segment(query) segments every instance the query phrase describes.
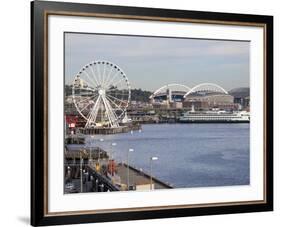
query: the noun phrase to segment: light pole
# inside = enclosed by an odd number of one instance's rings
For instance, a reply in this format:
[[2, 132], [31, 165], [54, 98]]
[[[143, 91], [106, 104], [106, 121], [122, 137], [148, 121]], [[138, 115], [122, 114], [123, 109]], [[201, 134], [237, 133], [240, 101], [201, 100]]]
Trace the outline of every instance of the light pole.
[[89, 176], [89, 172], [85, 170], [84, 171], [85, 180], [84, 181], [86, 189], [86, 192], [88, 192], [88, 184], [87, 184]]
[[69, 165], [67, 168], [67, 174], [68, 180], [70, 183], [71, 179], [71, 168]]
[[143, 173], [143, 169], [142, 168], [139, 169], [142, 176]]
[[[99, 164], [100, 154], [100, 147], [99, 145], [98, 154], [98, 162]], [[99, 141], [102, 142], [105, 140], [102, 138], [100, 138]]]
[[114, 142], [115, 143], [110, 144], [112, 145], [112, 161], [114, 159], [113, 155], [114, 151], [114, 147], [118, 144]]
[[112, 146], [111, 153], [111, 157], [112, 155], [111, 160], [109, 163], [109, 170], [111, 175], [113, 176], [114, 174], [114, 169], [113, 171], [114, 163], [114, 157], [113, 152], [114, 154], [114, 147], [118, 144], [114, 142], [110, 145]]
[[85, 177], [86, 171], [87, 170], [83, 169], [83, 175], [82, 180], [83, 178], [83, 184], [85, 184], [85, 180], [86, 178]]
[[[92, 144], [93, 146], [92, 142], [93, 143], [92, 139], [89, 143], [90, 149], [89, 163], [90, 167], [91, 166], [93, 162], [92, 155]], [[93, 138], [93, 136], [90, 137]]]
[[152, 190], [152, 162], [158, 160], [158, 157], [154, 157], [156, 156], [150, 158], [150, 190]]
[[127, 188], [129, 192], [129, 182], [130, 184], [129, 177], [129, 153], [134, 151], [134, 149], [130, 148], [129, 150], [128, 148], [127, 155]]
[[83, 190], [83, 169], [82, 168], [83, 164], [82, 151], [80, 151], [80, 191], [82, 194]]

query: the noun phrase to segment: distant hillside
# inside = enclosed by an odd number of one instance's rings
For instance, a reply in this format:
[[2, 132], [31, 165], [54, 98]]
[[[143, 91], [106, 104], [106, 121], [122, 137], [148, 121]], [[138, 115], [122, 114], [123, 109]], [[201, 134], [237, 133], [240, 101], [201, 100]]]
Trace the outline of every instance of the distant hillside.
[[240, 88], [235, 88], [229, 91], [228, 93], [233, 96], [239, 98], [244, 98], [249, 96], [250, 94], [250, 88], [248, 87], [242, 87]]
[[[149, 100], [149, 98], [152, 93], [153, 92], [148, 91], [144, 91], [141, 89], [131, 89], [131, 100], [134, 101], [148, 102]], [[65, 85], [65, 95], [68, 96], [72, 94], [72, 87], [69, 85]]]
[[131, 100], [133, 101], [137, 101], [148, 102], [149, 100], [150, 95], [151, 97], [152, 92], [148, 91], [144, 91], [140, 89], [131, 89]]

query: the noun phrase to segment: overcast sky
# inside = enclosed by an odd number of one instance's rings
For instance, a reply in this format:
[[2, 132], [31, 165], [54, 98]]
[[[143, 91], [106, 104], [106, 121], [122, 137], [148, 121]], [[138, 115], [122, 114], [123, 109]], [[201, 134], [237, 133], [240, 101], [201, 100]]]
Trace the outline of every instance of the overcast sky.
[[249, 42], [233, 41], [189, 39], [150, 37], [126, 36], [65, 33], [65, 80], [67, 84], [71, 83], [76, 75], [84, 65], [96, 60], [106, 60], [114, 63], [121, 67], [127, 76], [131, 84], [132, 88], [138, 88], [153, 91], [162, 86], [171, 83], [179, 83], [191, 87], [204, 82], [216, 83], [228, 90], [239, 87], [249, 87]]

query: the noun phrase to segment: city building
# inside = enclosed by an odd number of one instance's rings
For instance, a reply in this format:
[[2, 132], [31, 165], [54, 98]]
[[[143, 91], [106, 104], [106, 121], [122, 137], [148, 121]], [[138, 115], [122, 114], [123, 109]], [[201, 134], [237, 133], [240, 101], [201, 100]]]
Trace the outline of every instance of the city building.
[[216, 93], [202, 94], [198, 93], [200, 94], [194, 93], [196, 94], [191, 94], [187, 96], [183, 102], [183, 107], [191, 109], [192, 106], [194, 106], [195, 110], [208, 110], [213, 108], [217, 108], [227, 110], [237, 110], [240, 106], [235, 103], [234, 102], [234, 98], [232, 95], [226, 94]]

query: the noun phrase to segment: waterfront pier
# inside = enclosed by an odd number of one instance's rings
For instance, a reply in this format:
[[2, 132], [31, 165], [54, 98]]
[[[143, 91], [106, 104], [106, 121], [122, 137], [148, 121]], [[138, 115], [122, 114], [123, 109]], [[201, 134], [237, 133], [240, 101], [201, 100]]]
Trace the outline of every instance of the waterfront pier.
[[139, 191], [143, 191], [155, 189], [168, 189], [173, 188], [170, 184], [166, 183], [147, 173], [142, 170], [127, 164], [128, 163], [115, 163], [115, 161], [109, 157], [106, 151], [98, 147], [90, 150], [85, 148], [81, 149], [76, 148], [72, 148], [68, 146], [65, 151], [65, 193], [92, 192], [122, 191], [134, 190]]

